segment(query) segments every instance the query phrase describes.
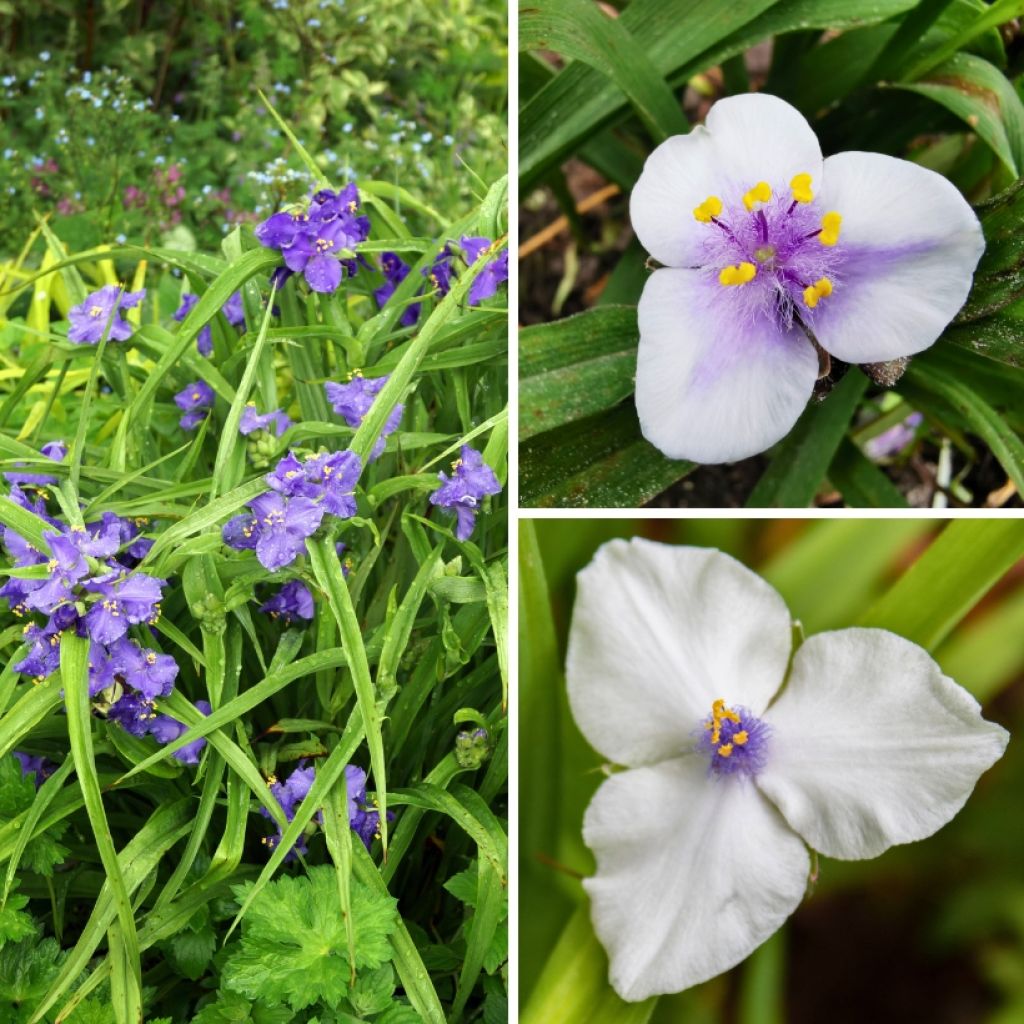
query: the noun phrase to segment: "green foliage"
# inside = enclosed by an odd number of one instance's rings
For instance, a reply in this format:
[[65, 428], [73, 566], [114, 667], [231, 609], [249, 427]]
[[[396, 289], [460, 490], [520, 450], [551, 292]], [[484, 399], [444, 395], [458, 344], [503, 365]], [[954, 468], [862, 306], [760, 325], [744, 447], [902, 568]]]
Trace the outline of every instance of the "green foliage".
[[[0, 757], [0, 824], [6, 824], [15, 820], [32, 806], [36, 796], [36, 789], [31, 775], [23, 775], [19, 762], [12, 756]], [[54, 868], [63, 862], [70, 851], [59, 842], [66, 828], [66, 823], [60, 822], [29, 840], [22, 855], [21, 863], [26, 869], [47, 877], [52, 876]]]
[[[356, 936], [356, 959], [350, 963], [344, 923], [332, 870], [325, 868], [311, 869], [305, 878], [283, 878], [267, 887], [252, 902], [243, 923], [241, 947], [229, 957], [223, 968], [224, 986], [251, 999], [261, 999], [272, 1006], [286, 1003], [295, 1011], [321, 1002], [335, 1010], [350, 991], [350, 972], [380, 967], [390, 959], [389, 937], [395, 926], [396, 901], [374, 895], [356, 881], [351, 886], [351, 914]], [[352, 999], [373, 1002], [384, 977], [375, 973], [358, 988], [351, 988]], [[236, 896], [243, 901], [251, 886], [234, 886]]]

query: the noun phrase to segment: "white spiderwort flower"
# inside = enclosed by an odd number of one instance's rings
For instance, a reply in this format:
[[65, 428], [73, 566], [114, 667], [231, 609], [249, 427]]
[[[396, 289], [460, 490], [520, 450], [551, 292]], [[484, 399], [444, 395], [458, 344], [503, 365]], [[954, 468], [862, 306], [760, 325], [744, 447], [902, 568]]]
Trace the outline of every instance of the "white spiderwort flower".
[[640, 303], [636, 400], [643, 434], [668, 456], [708, 463], [732, 461], [767, 449], [791, 429], [811, 395], [820, 364], [811, 337], [828, 353], [848, 363], [872, 363], [908, 356], [931, 346], [964, 302], [985, 244], [979, 222], [957, 189], [945, 177], [910, 162], [874, 153], [846, 152], [823, 159], [814, 131], [796, 109], [772, 95], [750, 94], [718, 100], [702, 126], [664, 142], [650, 155], [631, 196], [631, 222], [642, 244], [663, 266], [648, 279]]
[[870, 859], [892, 846], [930, 836], [961, 810], [980, 775], [1002, 756], [1009, 734], [982, 718], [978, 702], [942, 672], [924, 649], [886, 630], [857, 628], [811, 635], [791, 657], [791, 621], [784, 601], [770, 585], [735, 560], [715, 550], [670, 546], [637, 539], [606, 543], [579, 576], [567, 658], [568, 691], [574, 717], [592, 747], [626, 769], [604, 781], [586, 811], [583, 838], [596, 855], [597, 872], [586, 882], [595, 930], [610, 957], [612, 985], [627, 1001], [684, 990], [738, 964], [780, 927], [804, 898], [810, 867], [808, 847], [838, 859]]

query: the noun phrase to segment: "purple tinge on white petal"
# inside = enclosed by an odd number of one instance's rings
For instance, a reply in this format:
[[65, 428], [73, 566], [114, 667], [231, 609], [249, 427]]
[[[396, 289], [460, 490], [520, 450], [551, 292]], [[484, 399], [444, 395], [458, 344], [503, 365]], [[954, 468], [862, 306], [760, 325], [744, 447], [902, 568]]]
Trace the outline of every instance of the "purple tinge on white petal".
[[694, 266], [698, 261], [708, 226], [695, 220], [693, 211], [710, 196], [717, 196], [727, 203], [739, 200], [745, 192], [763, 180], [777, 193], [787, 193], [793, 176], [810, 173], [815, 189], [821, 177], [822, 157], [817, 138], [802, 114], [785, 101], [765, 94], [748, 94], [719, 100], [711, 109], [704, 127], [697, 127], [687, 135], [668, 138], [649, 157], [631, 196], [630, 215], [634, 229], [643, 246], [661, 263], [674, 267]]
[[810, 862], [806, 847], [749, 780], [741, 776], [710, 778], [704, 758], [693, 756], [616, 774], [603, 783], [586, 811], [583, 836], [597, 859], [597, 874], [583, 883], [591, 899], [594, 929], [609, 955], [612, 985], [624, 999], [635, 1002], [656, 994], [678, 992], [719, 974], [743, 960], [782, 925], [803, 899]]
[[818, 357], [806, 335], [798, 327], [782, 327], [772, 318], [744, 305], [746, 294], [756, 298], [757, 281], [739, 288], [723, 288], [716, 280], [696, 271], [664, 269], [656, 271], [646, 283], [638, 309], [640, 334], [636, 389], [637, 408], [643, 435], [669, 457], [714, 464], [737, 460], [763, 451], [788, 433], [811, 397], [818, 370]]
[[756, 785], [777, 806], [791, 827], [819, 852], [842, 860], [875, 857], [891, 846], [928, 837], [953, 818], [967, 800], [981, 774], [1001, 757], [1009, 737], [1004, 729], [983, 719], [979, 705], [969, 693], [947, 677], [924, 649], [892, 633], [876, 629], [846, 629], [810, 637], [796, 653], [788, 686], [764, 717], [773, 730], [772, 754]]
[[976, 266], [986, 245], [979, 222], [961, 193], [943, 176], [908, 161], [873, 153], [847, 152], [826, 159], [820, 200], [823, 207], [842, 216], [840, 239], [836, 249], [841, 261], [832, 294], [815, 308], [810, 320], [819, 343], [833, 355], [850, 363], [886, 361], [914, 354], [932, 345], [967, 299]]
[[697, 749], [697, 734], [716, 699], [747, 707], [755, 715], [761, 714], [783, 681], [791, 647], [791, 621], [784, 601], [768, 583], [731, 557], [710, 549], [660, 544], [638, 539], [608, 541], [579, 575], [567, 656], [568, 694], [574, 718], [592, 747], [614, 762], [628, 766], [653, 763]]

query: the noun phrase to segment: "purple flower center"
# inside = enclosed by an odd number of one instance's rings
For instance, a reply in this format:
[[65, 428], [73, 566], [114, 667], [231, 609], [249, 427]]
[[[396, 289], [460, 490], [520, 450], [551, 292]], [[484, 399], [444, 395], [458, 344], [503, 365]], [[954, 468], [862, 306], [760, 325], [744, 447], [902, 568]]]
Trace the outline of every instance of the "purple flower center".
[[711, 773], [717, 775], [731, 775], [739, 773], [752, 777], [757, 775], [766, 765], [770, 732], [768, 726], [743, 707], [730, 707], [720, 698], [713, 703], [712, 711], [702, 724], [697, 746], [709, 759]]
[[843, 251], [839, 245], [842, 217], [837, 211], [826, 211], [813, 195], [810, 175], [796, 175], [788, 192], [775, 190], [763, 181], [741, 194], [737, 188], [727, 203], [712, 195], [693, 211], [695, 219], [705, 226], [700, 255], [700, 269], [706, 271], [709, 285], [716, 293], [724, 293], [749, 317], [767, 316], [788, 330], [796, 316], [810, 326], [816, 308], [838, 288]]

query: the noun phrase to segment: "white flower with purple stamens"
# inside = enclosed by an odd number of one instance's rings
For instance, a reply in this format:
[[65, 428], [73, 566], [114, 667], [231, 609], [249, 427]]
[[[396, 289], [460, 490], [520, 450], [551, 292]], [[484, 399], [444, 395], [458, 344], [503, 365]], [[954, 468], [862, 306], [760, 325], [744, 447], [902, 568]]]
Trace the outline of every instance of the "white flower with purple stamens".
[[812, 129], [797, 109], [771, 95], [751, 94], [719, 100], [701, 128], [666, 141], [651, 154], [631, 196], [631, 221], [642, 244], [664, 266], [649, 277], [640, 302], [636, 401], [643, 434], [667, 456], [707, 463], [730, 461], [762, 452], [789, 432], [812, 394], [820, 362], [812, 338], [826, 352], [852, 365], [892, 360], [923, 351], [935, 341], [965, 301], [985, 243], [979, 222], [964, 198], [946, 178], [913, 163], [875, 153], [847, 152], [824, 158]]
[[610, 957], [612, 986], [627, 1001], [683, 990], [735, 966], [779, 928], [803, 900], [810, 870], [809, 848], [838, 859], [864, 859], [935, 833], [963, 807], [980, 775], [1002, 756], [1009, 736], [1004, 729], [983, 719], [977, 701], [944, 674], [923, 648], [881, 629], [848, 629], [812, 635], [791, 656], [792, 624], [783, 600], [770, 585], [735, 560], [714, 550], [669, 546], [637, 539], [606, 543], [579, 576], [567, 658], [568, 691], [574, 718], [590, 744], [610, 761], [627, 767], [602, 783], [586, 812], [582, 835], [597, 858], [597, 874], [583, 882], [591, 898], [594, 928]]

